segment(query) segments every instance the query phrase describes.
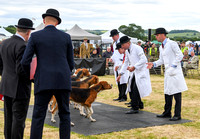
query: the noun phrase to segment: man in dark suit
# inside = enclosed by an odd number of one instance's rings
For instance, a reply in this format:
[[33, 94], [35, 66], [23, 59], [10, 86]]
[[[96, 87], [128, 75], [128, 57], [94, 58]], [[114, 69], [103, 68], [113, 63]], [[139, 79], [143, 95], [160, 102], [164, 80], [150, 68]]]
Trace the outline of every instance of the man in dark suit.
[[0, 94], [4, 95], [4, 134], [6, 139], [23, 139], [23, 135], [25, 126], [25, 122], [27, 114], [27, 112], [29, 104], [31, 88], [31, 83], [29, 77], [24, 73], [22, 68], [20, 62], [22, 58], [24, 51], [26, 47], [26, 41], [28, 40], [30, 33], [33, 28], [32, 29], [33, 24], [31, 20], [24, 18], [23, 18], [18, 21], [17, 30], [16, 34], [14, 35], [10, 38], [6, 40], [4, 40], [0, 49], [0, 60], [2, 64], [0, 64], [0, 67], [3, 67], [2, 76], [0, 87]]
[[35, 74], [34, 85], [35, 102], [34, 107], [32, 119], [31, 132], [31, 139], [42, 139], [43, 128], [47, 107], [50, 100], [53, 95], [55, 96], [58, 104], [60, 122], [59, 127], [60, 138], [63, 139], [70, 138], [70, 120], [69, 101], [69, 97], [71, 89], [71, 71], [73, 70], [74, 66], [73, 49], [70, 35], [59, 30], [54, 27], [61, 23], [61, 20], [59, 16], [59, 12], [54, 9], [48, 9], [45, 14], [42, 15], [45, 26], [43, 30], [32, 33], [30, 38], [22, 60], [21, 62], [24, 68], [24, 69], [28, 71], [32, 58], [35, 52], [37, 59], [37, 66]]

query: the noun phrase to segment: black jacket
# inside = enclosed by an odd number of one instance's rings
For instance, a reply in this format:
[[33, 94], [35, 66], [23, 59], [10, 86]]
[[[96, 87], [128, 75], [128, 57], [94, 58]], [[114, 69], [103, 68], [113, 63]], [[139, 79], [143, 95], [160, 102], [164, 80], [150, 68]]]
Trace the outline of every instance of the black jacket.
[[28, 43], [21, 62], [24, 69], [26, 70], [29, 65], [30, 65], [33, 55], [36, 54], [37, 58], [37, 66], [35, 74], [34, 85], [34, 93], [37, 93], [46, 90], [54, 90], [65, 89], [71, 91], [71, 71], [72, 71], [74, 67], [74, 63], [73, 50], [72, 43], [70, 35], [61, 31], [57, 29], [53, 26], [46, 26], [43, 30], [32, 33]]
[[0, 86], [0, 94], [13, 98], [24, 99], [24, 98], [28, 98], [30, 97], [31, 87], [31, 83], [28, 75], [26, 75], [22, 69], [20, 62], [22, 58], [26, 45], [25, 41], [21, 38], [15, 35], [12, 36], [12, 37], [8, 39], [3, 41], [1, 45], [0, 52], [0, 68], [2, 68], [2, 76]]

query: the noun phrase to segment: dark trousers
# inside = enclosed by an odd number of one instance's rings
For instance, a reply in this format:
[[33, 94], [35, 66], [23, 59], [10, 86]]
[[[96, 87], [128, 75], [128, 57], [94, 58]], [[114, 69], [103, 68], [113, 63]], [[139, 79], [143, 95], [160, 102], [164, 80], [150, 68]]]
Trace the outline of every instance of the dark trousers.
[[59, 128], [59, 133], [60, 139], [70, 139], [70, 133], [71, 129], [70, 122], [69, 100], [70, 93], [66, 90], [45, 90], [47, 91], [42, 91], [36, 94], [35, 95], [35, 101], [32, 119], [31, 132], [31, 134], [30, 139], [42, 139], [43, 128], [44, 122], [46, 115], [48, 104], [52, 96], [54, 95], [57, 101], [58, 107], [58, 114], [60, 119]]
[[136, 83], [135, 76], [133, 76], [131, 83], [131, 91], [130, 95], [131, 99], [131, 105], [134, 110], [138, 110], [139, 109], [139, 105], [143, 105], [143, 101], [142, 103], [141, 99]]
[[4, 97], [4, 131], [5, 139], [23, 139], [25, 124], [25, 122], [27, 114], [29, 103], [30, 98], [24, 99], [16, 99], [5, 96]]
[[163, 114], [167, 115], [171, 115], [172, 101], [174, 96], [175, 102], [175, 107], [174, 116], [179, 117], [181, 117], [181, 93], [176, 93], [178, 94], [170, 95], [165, 94], [165, 103], [164, 110]]
[[[121, 84], [118, 82], [119, 98], [118, 96], [119, 99], [123, 99], [127, 100], [127, 97], [125, 93], [126, 93], [127, 86], [126, 82], [125, 84]], [[118, 76], [118, 71], [116, 71], [116, 79]]]
[[119, 97], [119, 99], [123, 99], [127, 100], [127, 97], [125, 93], [126, 93], [127, 86], [126, 82], [125, 84], [122, 84], [118, 83]]

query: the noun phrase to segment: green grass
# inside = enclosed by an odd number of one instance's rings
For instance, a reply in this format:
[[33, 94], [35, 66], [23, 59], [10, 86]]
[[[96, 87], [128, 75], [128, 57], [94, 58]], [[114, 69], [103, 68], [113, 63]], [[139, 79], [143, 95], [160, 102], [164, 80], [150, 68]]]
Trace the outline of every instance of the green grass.
[[[188, 86], [189, 90], [185, 92], [183, 92], [182, 97], [182, 118], [192, 120], [192, 122], [182, 124], [158, 126], [143, 128], [134, 129], [117, 132], [108, 133], [104, 134], [87, 136], [72, 132], [70, 137], [73, 139], [175, 139], [200, 138], [200, 102], [199, 104], [200, 96], [200, 80], [192, 78], [186, 78], [186, 82]], [[159, 75], [151, 75], [151, 81], [153, 90], [149, 97], [142, 98], [145, 106], [144, 111], [156, 113], [162, 113], [164, 105], [164, 96], [163, 92], [164, 82], [164, 77]], [[107, 90], [102, 92], [98, 94], [96, 101], [108, 104], [126, 108], [126, 106], [122, 103], [111, 101], [118, 96], [118, 91], [117, 86], [114, 79], [114, 76], [110, 75], [108, 76], [100, 76], [100, 81], [104, 80], [110, 82], [108, 83], [114, 84], [112, 90]], [[58, 128], [50, 126], [45, 124], [43, 132], [43, 139], [56, 139], [59, 137]], [[31, 120], [27, 119], [26, 122], [26, 128], [24, 134], [25, 139], [30, 139], [30, 134]], [[0, 110], [0, 139], [3, 138], [3, 133], [4, 119], [3, 121], [4, 114]], [[34, 96], [32, 90], [31, 104], [34, 104]], [[0, 101], [0, 108], [3, 108], [3, 103], [4, 102]], [[173, 106], [172, 113], [174, 110], [174, 100], [173, 102]], [[130, 100], [128, 96], [128, 103]]]

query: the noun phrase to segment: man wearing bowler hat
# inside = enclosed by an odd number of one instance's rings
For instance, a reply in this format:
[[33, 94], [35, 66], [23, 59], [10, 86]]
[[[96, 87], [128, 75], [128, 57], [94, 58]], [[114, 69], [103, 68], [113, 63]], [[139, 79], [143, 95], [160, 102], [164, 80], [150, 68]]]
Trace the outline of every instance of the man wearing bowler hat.
[[[188, 90], [183, 74], [181, 66], [181, 60], [183, 59], [183, 55], [177, 43], [171, 40], [166, 37], [167, 31], [163, 28], [157, 28], [155, 32], [156, 37], [157, 41], [162, 43], [162, 44], [159, 49], [160, 53], [159, 59], [156, 61], [148, 63], [148, 69], [152, 69], [150, 68], [155, 67], [162, 65], [163, 63], [165, 67], [164, 89], [165, 99], [165, 101], [164, 111], [161, 115], [157, 115], [158, 118], [171, 118], [168, 120], [172, 121], [176, 121], [181, 119], [181, 92]], [[172, 118], [171, 110], [173, 97], [174, 97], [176, 102], [175, 107], [174, 115]]]
[[[118, 42], [115, 53], [112, 55], [111, 60], [114, 64], [114, 71], [115, 79], [117, 79], [119, 72], [123, 64], [124, 60], [124, 55], [125, 51], [122, 47], [121, 49], [121, 44], [119, 43]], [[123, 102], [127, 100], [126, 92], [128, 79], [129, 75], [129, 73], [127, 69], [125, 72], [124, 70], [124, 74], [121, 78], [119, 82], [116, 82], [117, 86], [118, 84], [119, 95], [117, 99], [112, 99], [115, 101]]]
[[59, 131], [60, 139], [70, 139], [70, 120], [69, 101], [69, 97], [71, 89], [71, 71], [73, 70], [74, 66], [73, 50], [72, 43], [70, 35], [61, 31], [55, 28], [57, 25], [61, 23], [61, 19], [57, 10], [53, 9], [49, 9], [42, 15], [45, 26], [43, 30], [36, 32], [32, 33], [30, 38], [26, 49], [21, 62], [25, 70], [28, 70], [34, 53], [36, 54], [37, 58], [37, 66], [35, 74], [34, 85], [34, 89], [35, 101], [32, 118], [31, 132], [30, 139], [42, 139], [43, 127], [45, 118], [48, 104], [52, 96], [54, 95], [57, 101], [59, 113], [58, 113], [60, 120], [59, 127]]
[[117, 29], [114, 29], [110, 31], [110, 38], [111, 36], [114, 42], [113, 43], [113, 50], [111, 51], [115, 52], [116, 48], [116, 44], [119, 43], [119, 33]]
[[129, 82], [128, 86], [128, 90], [130, 93], [131, 100], [131, 104], [132, 108], [128, 111], [127, 110], [126, 114], [134, 114], [139, 113], [139, 109], [143, 109], [143, 103], [141, 100], [142, 97], [148, 96], [151, 92], [152, 91], [150, 79], [149, 71], [146, 67], [147, 58], [146, 57], [144, 53], [142, 48], [140, 46], [133, 44], [130, 42], [130, 38], [128, 36], [124, 36], [120, 38], [120, 41], [122, 48], [126, 50], [125, 55], [126, 53], [125, 60], [125, 61], [121, 69], [117, 78], [117, 80], [118, 82], [123, 75], [124, 77], [124, 72], [127, 70], [129, 70], [131, 74], [130, 79], [128, 79], [132, 82]]
[[0, 49], [0, 58], [1, 62], [0, 66], [3, 70], [2, 75], [0, 87], [0, 94], [4, 95], [4, 131], [5, 139], [23, 139], [25, 124], [26, 117], [29, 104], [31, 89], [31, 83], [29, 77], [29, 71], [27, 75], [26, 75], [22, 68], [21, 64], [20, 64], [24, 51], [26, 47], [26, 42], [28, 39], [31, 32], [34, 28], [33, 27], [33, 22], [29, 19], [25, 18], [21, 18], [18, 22], [18, 25], [16, 25], [17, 29], [16, 34], [14, 35], [10, 38], [6, 40], [4, 40]]

